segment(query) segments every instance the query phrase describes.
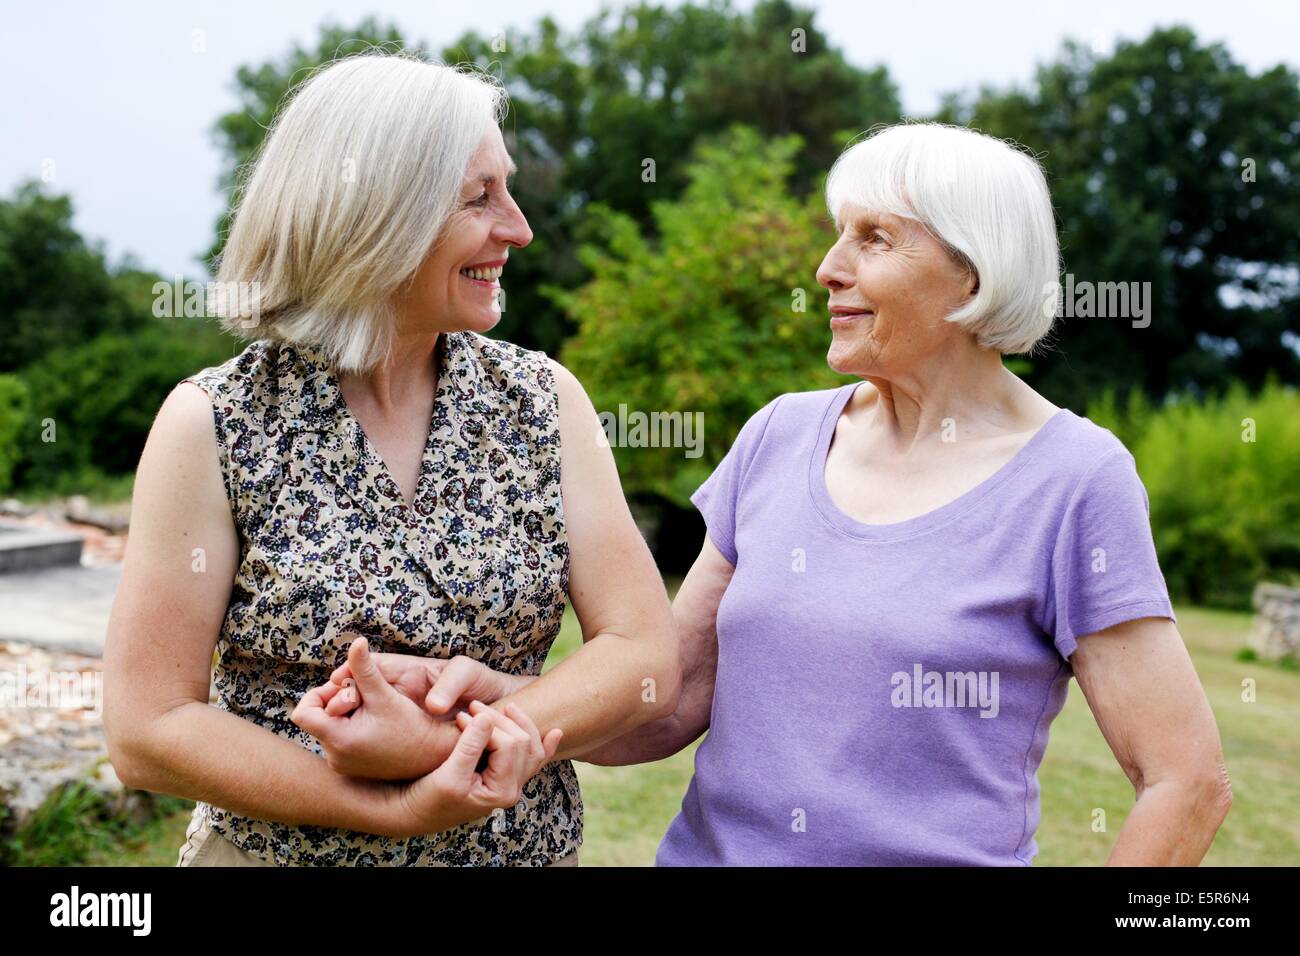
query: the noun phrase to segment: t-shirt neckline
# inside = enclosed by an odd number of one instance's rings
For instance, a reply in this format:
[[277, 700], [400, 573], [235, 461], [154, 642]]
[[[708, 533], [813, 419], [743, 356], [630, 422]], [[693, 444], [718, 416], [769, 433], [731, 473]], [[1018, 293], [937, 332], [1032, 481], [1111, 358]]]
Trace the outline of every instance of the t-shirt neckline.
[[986, 479], [951, 501], [930, 511], [906, 520], [885, 524], [865, 524], [847, 515], [833, 502], [826, 487], [824, 473], [831, 440], [840, 415], [860, 383], [848, 383], [833, 393], [822, 420], [809, 465], [809, 490], [815, 508], [824, 521], [837, 531], [861, 540], [880, 542], [901, 540], [932, 531], [959, 517], [977, 505], [996, 489], [1023, 469], [1054, 430], [1074, 413], [1062, 407], [1040, 427], [1012, 458]]

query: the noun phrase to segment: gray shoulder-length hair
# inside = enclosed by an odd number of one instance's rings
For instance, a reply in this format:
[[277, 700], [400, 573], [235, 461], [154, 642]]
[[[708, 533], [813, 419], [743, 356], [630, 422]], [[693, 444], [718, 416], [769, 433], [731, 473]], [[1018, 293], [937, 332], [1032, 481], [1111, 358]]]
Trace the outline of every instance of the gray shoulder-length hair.
[[1007, 354], [1028, 353], [1048, 334], [1058, 310], [1060, 269], [1058, 237], [1050, 192], [1040, 163], [1023, 147], [967, 128], [941, 124], [908, 122], [878, 129], [843, 152], [832, 167], [825, 188], [827, 206], [839, 225], [843, 205], [852, 203], [919, 222], [944, 245], [954, 260], [976, 275], [979, 289], [971, 301], [945, 318], [972, 333], [980, 345]]
[[509, 101], [497, 80], [473, 68], [428, 62], [411, 54], [372, 50], [325, 64], [290, 94], [240, 184], [228, 240], [220, 256], [212, 307], [224, 327], [245, 339], [269, 339], [317, 349], [341, 371], [366, 371], [391, 354], [394, 326], [391, 294], [412, 276], [435, 245], [460, 196], [468, 166], [489, 129], [502, 123]]

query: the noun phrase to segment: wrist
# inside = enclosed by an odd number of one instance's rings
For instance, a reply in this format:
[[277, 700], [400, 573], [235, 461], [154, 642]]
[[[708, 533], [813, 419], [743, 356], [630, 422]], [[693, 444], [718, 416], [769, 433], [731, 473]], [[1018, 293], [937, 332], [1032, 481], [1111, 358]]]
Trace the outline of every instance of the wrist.
[[506, 692], [502, 697], [510, 696], [522, 690], [538, 679], [536, 675], [507, 675], [507, 687]]
[[344, 777], [347, 804], [360, 814], [360, 819], [353, 818], [340, 821], [341, 827], [392, 838], [406, 838], [417, 832], [410, 808], [403, 798], [406, 785], [365, 778]]

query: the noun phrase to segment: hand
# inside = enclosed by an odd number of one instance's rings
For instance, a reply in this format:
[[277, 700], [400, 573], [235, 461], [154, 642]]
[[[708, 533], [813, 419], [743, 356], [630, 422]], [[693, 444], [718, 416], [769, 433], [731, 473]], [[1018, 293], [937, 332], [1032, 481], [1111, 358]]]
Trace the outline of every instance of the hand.
[[[457, 713], [455, 723], [462, 731], [449, 757], [435, 770], [399, 790], [400, 828], [411, 836], [437, 832], [484, 817], [497, 808], [508, 809], [520, 801], [525, 783], [556, 755], [563, 731], [556, 727], [542, 739], [534, 722], [515, 703], [508, 703], [502, 713], [476, 700], [470, 703], [472, 717], [464, 712]], [[477, 769], [486, 748], [488, 755], [487, 767], [480, 774]]]
[[[405, 655], [371, 655], [365, 637], [358, 637], [349, 647], [347, 664], [353, 685], [346, 687], [333, 681], [307, 692], [290, 717], [296, 725], [319, 739], [330, 767], [340, 774], [389, 780], [410, 780], [423, 776], [439, 766], [454, 749], [461, 732], [454, 721], [436, 719], [408, 696], [398, 692], [385, 678], [375, 660], [382, 656], [400, 657]], [[334, 702], [342, 696], [353, 701], [343, 708]]]
[[[378, 653], [371, 655], [383, 676], [394, 689], [432, 714], [438, 716], [446, 715], [456, 708], [464, 708], [473, 700], [491, 703], [511, 694], [535, 680], [533, 676], [516, 676], [495, 670], [472, 658], [459, 655], [448, 660], [428, 658], [405, 654]], [[340, 686], [340, 691], [333, 694], [325, 707], [330, 716], [342, 716], [352, 711], [359, 703], [359, 696], [353, 689], [354, 682], [349, 663], [344, 663], [331, 674], [331, 682]]]

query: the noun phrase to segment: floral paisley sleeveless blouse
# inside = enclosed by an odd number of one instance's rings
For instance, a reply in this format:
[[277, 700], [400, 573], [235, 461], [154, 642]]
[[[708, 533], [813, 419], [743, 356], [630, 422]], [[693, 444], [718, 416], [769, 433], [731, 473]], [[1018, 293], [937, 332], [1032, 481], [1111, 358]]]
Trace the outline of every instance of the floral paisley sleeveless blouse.
[[[349, 642], [364, 634], [374, 650], [443, 658], [464, 654], [509, 674], [538, 675], [562, 622], [570, 568], [561, 497], [558, 399], [545, 355], [468, 332], [440, 335], [438, 387], [414, 502], [409, 507], [341, 395], [338, 378], [314, 349], [258, 340], [233, 359], [188, 378], [212, 399], [220, 463], [240, 542], [240, 561], [217, 647], [213, 676], [219, 707], [320, 754], [320, 743], [289, 720], [299, 699], [345, 661]], [[582, 845], [582, 801], [571, 761], [552, 761], [527, 782], [517, 806], [441, 833], [402, 839], [312, 825], [295, 826], [248, 818], [200, 801], [193, 814], [239, 848], [279, 865], [549, 865]]]

